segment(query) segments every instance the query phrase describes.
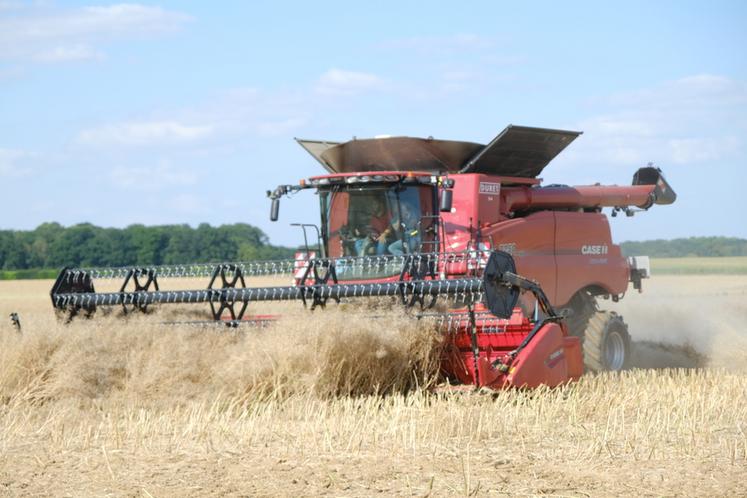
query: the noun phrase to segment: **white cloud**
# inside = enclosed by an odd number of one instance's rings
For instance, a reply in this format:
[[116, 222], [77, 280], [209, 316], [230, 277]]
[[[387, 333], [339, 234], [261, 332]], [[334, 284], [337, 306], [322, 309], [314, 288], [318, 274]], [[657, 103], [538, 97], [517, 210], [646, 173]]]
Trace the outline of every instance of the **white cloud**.
[[735, 155], [742, 148], [742, 143], [738, 137], [726, 136], [711, 138], [696, 138], [672, 139], [668, 141], [668, 152], [673, 163], [678, 164], [684, 164], [695, 162], [717, 161], [724, 157]]
[[187, 15], [157, 7], [134, 4], [117, 4], [106, 6], [92, 6], [75, 9], [57, 10], [21, 9], [19, 14], [0, 20], [0, 58], [30, 60], [41, 62], [59, 62], [65, 60], [81, 60], [101, 57], [101, 50], [94, 45], [119, 39], [144, 37], [173, 32], [190, 19]]
[[75, 45], [73, 46], [58, 46], [38, 53], [33, 56], [34, 60], [47, 63], [93, 60], [100, 60], [104, 58], [104, 54], [102, 52], [85, 45]]
[[253, 88], [235, 88], [224, 92], [204, 103], [181, 111], [178, 115], [183, 115], [185, 119], [197, 122], [207, 122], [214, 123], [217, 130], [215, 134], [217, 138], [227, 138], [233, 136], [260, 135], [267, 136], [284, 135], [305, 125], [309, 120], [309, 98], [307, 93], [285, 90], [268, 92]]
[[378, 48], [385, 52], [387, 57], [408, 62], [398, 70], [398, 81], [391, 85], [405, 98], [412, 100], [438, 101], [457, 97], [496, 93], [496, 89], [515, 76], [511, 67], [526, 62], [526, 57], [516, 52], [512, 42], [498, 43], [498, 38], [470, 33], [464, 33], [444, 36], [418, 36], [389, 40], [378, 44]]
[[6, 149], [0, 148], [0, 178], [5, 177], [18, 177], [25, 176], [31, 173], [32, 169], [25, 164], [27, 160], [33, 158], [35, 154], [25, 151], [14, 149]]
[[283, 135], [299, 128], [307, 123], [306, 118], [292, 117], [287, 119], [276, 121], [268, 121], [257, 124], [255, 128], [260, 135], [271, 136]]
[[201, 153], [209, 149], [240, 144], [249, 136], [260, 137], [286, 136], [308, 123], [313, 112], [313, 99], [308, 98], [308, 94], [289, 92], [264, 92], [251, 88], [231, 89], [202, 103], [179, 109], [154, 111], [150, 117], [136, 118], [129, 121], [105, 123], [79, 131], [74, 138], [74, 143], [80, 146], [104, 149], [163, 147]]
[[617, 105], [646, 105], [653, 104], [659, 108], [679, 107], [684, 104], [697, 107], [708, 106], [715, 103], [722, 104], [743, 104], [747, 102], [747, 85], [743, 82], [719, 75], [703, 74], [697, 74], [664, 83], [656, 87], [636, 91], [617, 94], [601, 100], [601, 102], [607, 101]]
[[12, 10], [19, 9], [23, 7], [23, 3], [19, 1], [7, 0], [0, 0], [0, 11], [7, 10]]
[[84, 130], [79, 133], [76, 140], [79, 144], [97, 146], [145, 146], [182, 144], [201, 141], [211, 136], [214, 131], [214, 126], [209, 124], [197, 125], [192, 125], [170, 120], [163, 121], [150, 121], [132, 122], [104, 125], [100, 127]]
[[205, 215], [207, 210], [206, 208], [208, 205], [196, 195], [189, 193], [181, 193], [171, 197], [168, 201], [168, 205], [170, 209], [182, 215]]
[[585, 132], [584, 138], [568, 150], [573, 161], [580, 159], [598, 163], [643, 165], [650, 160], [665, 167], [667, 163], [682, 165], [723, 161], [739, 157], [745, 146], [744, 136], [747, 131], [747, 84], [723, 76], [702, 74], [683, 78], [653, 87], [590, 101], [594, 107], [605, 108], [605, 112], [581, 121], [575, 127]]
[[158, 191], [172, 187], [189, 186], [197, 184], [199, 178], [197, 173], [190, 169], [180, 168], [176, 168], [167, 161], [162, 161], [154, 167], [117, 167], [113, 169], [110, 175], [113, 182], [116, 186], [125, 189], [134, 189], [148, 191]]
[[598, 133], [606, 135], [615, 136], [652, 137], [656, 132], [651, 122], [640, 116], [634, 115], [626, 115], [626, 113], [621, 113], [617, 114], [600, 116], [589, 119], [583, 122], [584, 129], [591, 129]]
[[383, 80], [376, 75], [370, 73], [358, 72], [332, 68], [321, 75], [315, 87], [316, 92], [324, 95], [335, 96], [343, 96], [352, 95], [372, 90], [381, 89], [384, 85]]

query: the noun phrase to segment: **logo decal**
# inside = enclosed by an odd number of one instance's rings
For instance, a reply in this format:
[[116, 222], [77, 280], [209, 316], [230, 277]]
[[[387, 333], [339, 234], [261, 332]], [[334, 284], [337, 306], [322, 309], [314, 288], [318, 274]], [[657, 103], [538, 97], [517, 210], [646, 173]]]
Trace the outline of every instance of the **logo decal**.
[[480, 182], [479, 187], [479, 193], [489, 195], [497, 195], [500, 191], [500, 183]]
[[555, 351], [549, 355], [545, 362], [545, 365], [550, 368], [555, 367], [559, 362], [565, 358], [563, 348]]
[[605, 245], [583, 245], [581, 248], [581, 254], [586, 255], [604, 255], [608, 254], [608, 247], [605, 243]]

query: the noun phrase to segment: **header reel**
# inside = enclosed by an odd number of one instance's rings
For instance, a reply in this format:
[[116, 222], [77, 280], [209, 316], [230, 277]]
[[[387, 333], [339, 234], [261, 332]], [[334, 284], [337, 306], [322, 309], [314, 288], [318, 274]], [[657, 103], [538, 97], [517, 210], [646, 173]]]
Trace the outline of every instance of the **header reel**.
[[[249, 303], [255, 302], [299, 300], [313, 308], [325, 305], [328, 300], [389, 296], [398, 297], [407, 308], [419, 305], [421, 309], [432, 307], [439, 297], [452, 298], [469, 305], [481, 303], [496, 317], [510, 318], [521, 290], [529, 290], [538, 294], [538, 301], [550, 308], [546, 298], [536, 283], [516, 275], [514, 261], [510, 254], [499, 251], [490, 252], [486, 263], [480, 264], [486, 254], [469, 251], [462, 253], [426, 253], [397, 256], [378, 256], [236, 263], [158, 266], [139, 268], [119, 268], [63, 269], [51, 290], [51, 300], [56, 310], [67, 313], [68, 320], [80, 314], [91, 317], [99, 307], [122, 306], [126, 313], [134, 311], [147, 312], [152, 304], [209, 303], [214, 321], [239, 322], [244, 319]], [[195, 277], [210, 276], [207, 288], [186, 290], [161, 290], [158, 283], [166, 278]], [[248, 276], [296, 275], [296, 286], [247, 287]], [[124, 278], [119, 292], [95, 292], [94, 279]], [[472, 275], [452, 279], [443, 277], [447, 265], [472, 264]], [[389, 271], [393, 275], [390, 280], [366, 281], [366, 274]]]

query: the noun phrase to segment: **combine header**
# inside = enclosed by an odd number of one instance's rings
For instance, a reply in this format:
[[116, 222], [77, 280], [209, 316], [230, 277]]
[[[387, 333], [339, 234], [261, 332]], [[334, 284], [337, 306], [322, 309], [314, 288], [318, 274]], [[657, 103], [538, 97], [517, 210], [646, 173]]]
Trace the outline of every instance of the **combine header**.
[[[321, 211], [320, 225], [302, 225], [307, 250], [295, 260], [160, 266], [141, 268], [63, 269], [51, 292], [53, 306], [68, 317], [93, 314], [98, 307], [121, 307], [124, 312], [145, 311], [153, 304], [209, 303], [212, 318], [230, 325], [268, 322], [273, 316], [246, 314], [256, 302], [297, 300], [314, 309], [332, 301], [391, 296], [410, 308], [418, 306], [417, 319], [436, 319], [452, 345], [443, 359], [443, 371], [455, 381], [489, 387], [555, 385], [577, 378], [585, 370], [621, 370], [629, 364], [630, 338], [621, 316], [597, 309], [597, 297], [621, 299], [631, 282], [638, 291], [649, 272], [647, 258], [624, 258], [612, 241], [604, 207], [632, 216], [635, 211], [674, 202], [676, 196], [657, 169], [649, 165], [637, 171], [630, 186], [541, 186], [537, 177], [545, 166], [578, 136], [578, 132], [510, 126], [488, 144], [399, 137], [355, 140], [344, 143], [298, 140], [330, 173], [278, 187], [267, 195], [272, 199], [271, 220], [278, 220], [280, 198], [309, 188], [318, 192]], [[162, 290], [163, 281], [179, 277], [208, 278], [207, 289]], [[292, 286], [247, 286], [247, 278], [292, 275]], [[95, 292], [94, 281], [118, 279], [122, 284], [110, 292]], [[450, 304], [446, 312], [429, 311], [440, 298]], [[315, 228], [317, 242], [309, 249], [306, 228]]]

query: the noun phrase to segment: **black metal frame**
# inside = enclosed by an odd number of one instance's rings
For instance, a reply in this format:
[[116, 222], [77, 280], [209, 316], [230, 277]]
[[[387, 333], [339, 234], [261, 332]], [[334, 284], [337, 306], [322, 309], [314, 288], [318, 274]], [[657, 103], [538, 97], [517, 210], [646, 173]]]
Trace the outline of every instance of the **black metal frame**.
[[11, 320], [11, 323], [16, 330], [20, 333], [22, 329], [20, 319], [18, 313], [14, 312], [11, 312], [9, 316]]
[[[153, 269], [145, 268], [133, 268], [128, 272], [120, 289], [120, 293], [129, 292], [125, 290], [131, 281], [134, 286], [133, 292], [149, 291], [152, 284], [156, 291], [160, 290], [155, 271]], [[128, 305], [123, 303], [122, 305], [125, 315], [131, 311], [138, 311], [143, 313], [147, 313], [147, 304], [144, 305], [134, 304], [128, 309]], [[140, 277], [144, 276], [148, 277], [143, 284], [140, 280]]]
[[[299, 280], [299, 285], [304, 285], [313, 275], [313, 283], [311, 295], [302, 294], [300, 298], [305, 308], [307, 305], [307, 298], [311, 297], [311, 308], [312, 310], [319, 306], [325, 308], [329, 296], [324, 296], [317, 290], [328, 283], [331, 277], [333, 284], [338, 284], [338, 280], [334, 263], [334, 260], [326, 259], [315, 259], [309, 260], [304, 273]], [[338, 303], [340, 302], [339, 297], [331, 297]], [[322, 272], [320, 275], [320, 268]]]
[[[471, 255], [460, 254], [411, 254], [404, 257], [368, 258], [339, 258], [344, 262], [356, 261], [362, 263], [396, 261], [402, 264], [398, 280], [385, 282], [339, 283], [334, 259], [316, 258], [304, 262], [305, 269], [296, 286], [247, 288], [245, 279], [246, 273], [239, 264], [228, 263], [215, 266], [207, 289], [193, 290], [159, 291], [157, 273], [154, 269], [130, 269], [119, 292], [96, 294], [90, 274], [79, 270], [63, 269], [50, 294], [55, 308], [70, 311], [69, 320], [84, 309], [89, 317], [99, 306], [129, 306], [134, 310], [145, 311], [150, 303], [209, 303], [214, 320], [221, 320], [227, 310], [232, 321], [242, 320], [249, 302], [261, 301], [299, 300], [312, 309], [325, 306], [329, 299], [339, 302], [341, 298], [397, 296], [407, 308], [419, 304], [422, 309], [433, 307], [440, 295], [463, 300], [469, 307], [482, 300], [494, 316], [509, 317], [517, 301], [520, 289], [532, 291], [537, 297], [539, 304], [548, 316], [556, 316], [549, 302], [537, 283], [516, 275], [514, 262], [510, 254], [499, 251], [491, 252], [481, 276], [450, 279], [437, 278], [438, 264], [451, 261], [465, 261], [482, 256], [479, 250]], [[131, 280], [135, 285], [135, 291], [124, 290]], [[138, 279], [141, 275], [148, 275], [145, 284]], [[220, 277], [220, 288], [214, 285]]]
[[61, 270], [50, 292], [53, 306], [60, 317], [65, 316], [66, 322], [69, 322], [82, 311], [85, 313], [85, 317], [90, 317], [95, 311], [96, 305], [76, 303], [65, 303], [61, 305], [56, 296], [67, 293], [82, 294], [95, 293], [95, 289], [93, 283], [90, 273], [80, 270], [73, 269], [66, 267]]
[[242, 288], [246, 288], [246, 283], [244, 277], [243, 272], [239, 266], [235, 264], [223, 264], [217, 266], [209, 282], [208, 287], [209, 290], [215, 290], [214, 284], [217, 278], [220, 277], [221, 287], [217, 291], [220, 299], [217, 303], [213, 300], [209, 301], [213, 319], [217, 321], [223, 319], [223, 315], [226, 310], [229, 311], [231, 320], [241, 320], [248, 306], [248, 302], [243, 302], [237, 314], [235, 306], [238, 303], [227, 299], [225, 289], [236, 289], [239, 282]]

